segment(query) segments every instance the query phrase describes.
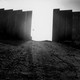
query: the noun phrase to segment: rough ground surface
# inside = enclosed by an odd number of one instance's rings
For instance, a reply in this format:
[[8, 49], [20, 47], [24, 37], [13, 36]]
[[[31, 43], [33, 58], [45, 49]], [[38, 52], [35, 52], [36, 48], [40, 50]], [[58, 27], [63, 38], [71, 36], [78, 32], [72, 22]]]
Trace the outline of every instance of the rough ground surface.
[[18, 46], [14, 46], [0, 43], [0, 80], [80, 80], [80, 50], [78, 49], [72, 48], [68, 46], [68, 47], [59, 43], [53, 42], [45, 42], [33, 41], [30, 41], [26, 42]]

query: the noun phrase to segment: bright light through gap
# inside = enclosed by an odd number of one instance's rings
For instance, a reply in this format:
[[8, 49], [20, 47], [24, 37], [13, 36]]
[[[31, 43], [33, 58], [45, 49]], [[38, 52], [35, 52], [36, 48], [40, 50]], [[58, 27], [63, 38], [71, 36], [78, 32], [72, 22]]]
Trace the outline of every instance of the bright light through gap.
[[44, 9], [35, 10], [37, 9], [33, 10], [32, 21], [32, 26], [31, 33], [32, 39], [37, 41], [48, 40], [52, 40], [52, 15], [51, 11], [47, 11]]

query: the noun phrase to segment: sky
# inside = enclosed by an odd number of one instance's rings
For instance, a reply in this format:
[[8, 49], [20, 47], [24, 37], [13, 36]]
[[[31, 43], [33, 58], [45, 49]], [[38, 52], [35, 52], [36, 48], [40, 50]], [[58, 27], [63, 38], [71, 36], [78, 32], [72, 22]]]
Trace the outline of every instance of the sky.
[[37, 41], [46, 40], [52, 40], [52, 28], [53, 22], [52, 24], [53, 16], [53, 9], [58, 8], [62, 9], [60, 10], [68, 9], [72, 9], [74, 11], [80, 11], [80, 0], [0, 0], [0, 8], [11, 9], [17, 10], [18, 9], [22, 9], [24, 11], [28, 11], [32, 10], [33, 11], [32, 16], [32, 23], [31, 27], [32, 25], [31, 33], [32, 39]]

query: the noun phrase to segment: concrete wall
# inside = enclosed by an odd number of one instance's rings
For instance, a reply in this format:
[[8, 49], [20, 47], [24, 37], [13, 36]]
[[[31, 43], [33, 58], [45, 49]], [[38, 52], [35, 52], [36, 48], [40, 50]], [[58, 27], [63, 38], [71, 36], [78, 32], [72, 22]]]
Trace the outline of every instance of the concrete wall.
[[74, 12], [73, 15], [73, 37], [72, 35], [73, 39], [74, 40], [79, 40], [80, 42], [80, 12]]
[[[31, 25], [32, 21], [31, 23], [32, 17], [32, 11], [26, 11], [28, 12], [25, 11], [23, 12], [24, 16], [24, 28], [23, 29], [24, 35], [23, 35], [25, 39], [29, 38], [30, 39], [32, 38], [28, 35], [31, 35]], [[26, 28], [26, 26], [27, 26], [27, 27]], [[22, 30], [22, 29], [21, 28], [21, 30]], [[27, 33], [27, 34], [26, 35], [26, 33]], [[26, 36], [27, 36], [27, 37], [26, 38]]]
[[59, 13], [59, 9], [54, 10], [56, 9], [54, 9], [53, 14], [53, 35], [52, 40], [54, 41], [58, 41], [59, 39], [59, 16], [60, 18]]
[[58, 9], [54, 9], [53, 14], [53, 41], [58, 41], [71, 40], [72, 38], [72, 10], [61, 10], [61, 11]]
[[52, 38], [53, 36], [52, 41], [67, 41], [65, 40], [72, 41], [80, 41], [80, 12], [72, 12], [72, 10], [64, 10], [54, 9], [53, 12], [53, 34]]
[[0, 40], [31, 40], [31, 25], [32, 15], [32, 11], [28, 11], [24, 12], [21, 10], [8, 10], [0, 9]]
[[65, 16], [65, 20], [64, 20], [66, 24], [65, 27], [65, 40], [72, 40], [72, 10], [66, 10], [65, 12], [64, 10]]

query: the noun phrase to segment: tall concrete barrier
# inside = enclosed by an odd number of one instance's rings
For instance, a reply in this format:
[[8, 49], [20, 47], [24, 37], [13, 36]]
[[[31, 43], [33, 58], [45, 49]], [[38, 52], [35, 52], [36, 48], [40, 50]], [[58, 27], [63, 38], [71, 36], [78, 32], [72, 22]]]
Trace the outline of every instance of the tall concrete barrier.
[[22, 39], [22, 37], [20, 37], [20, 31], [22, 23], [22, 11], [20, 10], [16, 10], [15, 12], [14, 10], [13, 16], [14, 28], [13, 29], [14, 39]]
[[59, 39], [59, 16], [60, 18], [59, 14], [59, 12], [60, 14], [59, 9], [54, 9], [53, 12], [53, 33], [52, 40], [54, 41], [58, 41]]
[[9, 10], [0, 9], [0, 40], [6, 40], [4, 41], [9, 40], [13, 40], [11, 41], [20, 40], [31, 40], [31, 27], [32, 15], [32, 11], [27, 11], [25, 12], [21, 10], [11, 10], [13, 9]]
[[73, 40], [80, 40], [80, 12], [73, 12], [73, 33], [72, 31], [73, 35], [72, 38], [73, 36]]
[[66, 22], [65, 18], [66, 20], [65, 12], [64, 11], [60, 11], [59, 16], [59, 41], [64, 41], [66, 37], [65, 36], [65, 31]]
[[72, 10], [66, 10], [65, 13], [65, 19], [66, 23], [65, 30], [65, 40], [72, 40]]
[[5, 32], [4, 35], [6, 36], [2, 36], [6, 39], [5, 40], [10, 38], [9, 34], [10, 36], [9, 28], [11, 27], [9, 26], [10, 24], [9, 20], [10, 21], [9, 15], [10, 17], [10, 15], [13, 10], [12, 9], [10, 10], [4, 10], [3, 14], [4, 13], [3, 19], [4, 17], [4, 23], [3, 21], [4, 27], [3, 32], [5, 28]]
[[72, 10], [64, 10], [54, 9], [53, 14], [53, 36], [52, 40], [55, 41], [59, 41], [72, 40]]
[[3, 27], [2, 28], [3, 24], [3, 13], [4, 9], [0, 9], [0, 39], [3, 33], [3, 30], [1, 30]]
[[[24, 31], [25, 35], [24, 33], [24, 38], [27, 39], [27, 38], [32, 39], [29, 35], [31, 35], [31, 27], [32, 21], [31, 23], [32, 17], [32, 11], [26, 11], [28, 12], [24, 12], [25, 16], [24, 25]], [[27, 34], [26, 35], [26, 33], [27, 33]], [[28, 37], [25, 37], [26, 36]]]

